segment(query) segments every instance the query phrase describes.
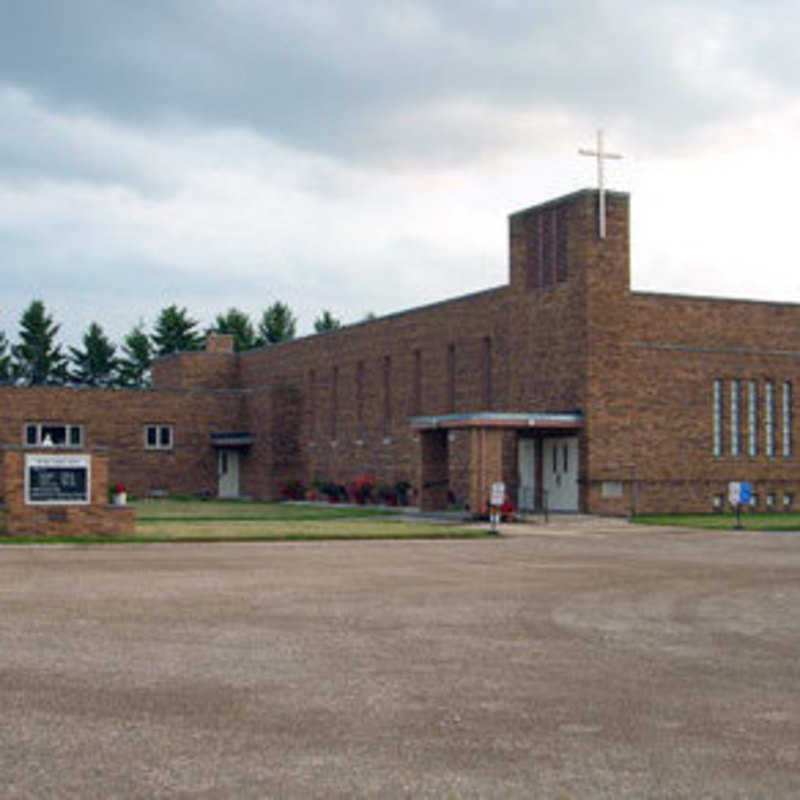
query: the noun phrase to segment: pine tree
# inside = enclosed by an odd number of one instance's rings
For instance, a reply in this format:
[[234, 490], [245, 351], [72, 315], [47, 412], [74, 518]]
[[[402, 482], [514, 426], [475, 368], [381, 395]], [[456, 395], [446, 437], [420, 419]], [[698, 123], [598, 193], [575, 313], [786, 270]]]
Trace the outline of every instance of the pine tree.
[[234, 351], [240, 351], [248, 350], [256, 346], [256, 335], [252, 324], [247, 314], [236, 308], [230, 308], [225, 314], [217, 316], [214, 327], [217, 332], [232, 335], [234, 339]]
[[76, 383], [94, 387], [109, 388], [115, 384], [117, 361], [115, 357], [116, 348], [108, 339], [99, 324], [92, 322], [83, 337], [83, 350], [73, 347], [69, 347], [70, 359], [74, 368], [71, 374], [72, 381]]
[[10, 383], [12, 375], [11, 372], [12, 367], [11, 360], [11, 355], [9, 351], [8, 342], [4, 332], [0, 330], [0, 383]]
[[314, 322], [314, 328], [316, 333], [320, 333], [337, 330], [342, 327], [341, 321], [333, 316], [329, 310], [324, 310], [319, 317], [316, 318]]
[[260, 345], [270, 345], [294, 339], [296, 330], [296, 319], [287, 304], [277, 301], [263, 312], [259, 326], [259, 334], [258, 341]]
[[174, 304], [165, 308], [161, 311], [155, 324], [154, 331], [151, 337], [154, 347], [156, 356], [162, 356], [181, 351], [194, 351], [202, 349], [203, 337], [196, 331], [197, 321], [189, 318], [186, 308], [179, 308]]
[[13, 375], [26, 385], [61, 384], [68, 381], [67, 362], [60, 345], [55, 343], [55, 338], [60, 328], [45, 311], [44, 303], [40, 300], [34, 300], [23, 313], [20, 322], [19, 343], [12, 347], [13, 367]]
[[149, 372], [152, 361], [152, 346], [149, 338], [139, 324], [125, 337], [122, 347], [122, 357], [118, 360], [117, 371], [117, 383], [127, 388], [150, 388], [150, 377]]

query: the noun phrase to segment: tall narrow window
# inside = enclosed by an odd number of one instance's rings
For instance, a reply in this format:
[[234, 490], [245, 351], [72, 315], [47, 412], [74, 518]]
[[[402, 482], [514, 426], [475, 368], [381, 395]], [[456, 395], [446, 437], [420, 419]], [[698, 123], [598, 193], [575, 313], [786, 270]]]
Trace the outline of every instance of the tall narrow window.
[[765, 452], [768, 458], [774, 458], [775, 454], [775, 409], [774, 386], [773, 382], [769, 380], [765, 382], [765, 394], [764, 398], [765, 412]]
[[554, 283], [555, 275], [555, 246], [556, 242], [555, 233], [555, 215], [553, 209], [549, 213], [545, 212], [540, 215], [543, 219], [541, 231], [543, 242], [542, 251], [542, 282], [543, 286], [548, 286]]
[[483, 341], [484, 345], [484, 404], [487, 411], [491, 410], [492, 404], [492, 342], [490, 337], [485, 337]]
[[412, 415], [417, 415], [421, 413], [422, 409], [422, 352], [418, 349], [413, 351], [413, 366], [412, 387], [411, 410]]
[[739, 414], [740, 382], [738, 379], [733, 379], [730, 385], [730, 432], [731, 456], [738, 457], [740, 453], [740, 418]]
[[543, 284], [543, 225], [542, 214], [540, 213], [533, 218], [532, 223], [533, 233], [530, 238], [531, 281], [530, 281], [532, 288], [540, 288]]
[[748, 380], [748, 454], [750, 458], [755, 458], [758, 453], [758, 388], [756, 380]]
[[713, 383], [713, 399], [712, 403], [713, 425], [713, 449], [714, 457], [721, 458], [722, 454], [723, 443], [722, 439], [723, 423], [722, 415], [723, 411], [722, 379], [715, 379]]
[[311, 369], [308, 374], [309, 420], [309, 428], [312, 439], [317, 433], [317, 396], [316, 375], [315, 370]]
[[339, 370], [338, 366], [334, 366], [332, 370], [330, 397], [330, 433], [333, 440], [337, 439], [338, 433], [338, 396]]
[[449, 344], [447, 350], [447, 397], [446, 399], [447, 411], [451, 413], [455, 411], [455, 376], [456, 372], [455, 357], [455, 344]]
[[357, 430], [356, 434], [358, 439], [363, 439], [364, 431], [364, 361], [358, 361], [356, 369], [356, 402]]
[[386, 356], [383, 360], [383, 399], [384, 403], [383, 414], [383, 436], [388, 438], [391, 434], [392, 413], [391, 380], [391, 356]]
[[792, 417], [792, 386], [790, 381], [783, 382], [782, 397], [782, 454], [784, 458], [790, 458], [792, 454], [792, 437], [791, 433]]

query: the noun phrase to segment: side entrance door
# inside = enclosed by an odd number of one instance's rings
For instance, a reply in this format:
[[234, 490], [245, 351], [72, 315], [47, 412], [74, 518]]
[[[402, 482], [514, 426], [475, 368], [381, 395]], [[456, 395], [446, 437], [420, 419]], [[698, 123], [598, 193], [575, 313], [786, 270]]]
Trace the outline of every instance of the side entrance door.
[[519, 483], [517, 504], [520, 511], [533, 511], [536, 506], [536, 474], [535, 451], [536, 440], [532, 438], [518, 438], [518, 467]]
[[218, 450], [218, 497], [222, 499], [239, 498], [239, 476], [240, 470], [239, 451], [235, 449], [225, 449], [223, 448]]
[[578, 436], [548, 438], [543, 440], [543, 488], [547, 493], [547, 505], [550, 510], [559, 511], [578, 511]]

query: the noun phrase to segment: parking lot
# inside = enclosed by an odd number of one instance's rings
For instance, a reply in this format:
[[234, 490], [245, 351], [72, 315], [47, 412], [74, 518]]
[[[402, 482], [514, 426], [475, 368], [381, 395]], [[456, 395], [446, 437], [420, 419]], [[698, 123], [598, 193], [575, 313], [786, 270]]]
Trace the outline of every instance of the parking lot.
[[566, 518], [543, 525], [506, 527], [502, 536], [490, 540], [2, 547], [0, 551], [0, 765], [4, 797], [143, 797], [256, 798], [269, 797], [684, 797], [767, 798], [800, 796], [800, 534], [719, 533], [632, 527], [625, 522]]

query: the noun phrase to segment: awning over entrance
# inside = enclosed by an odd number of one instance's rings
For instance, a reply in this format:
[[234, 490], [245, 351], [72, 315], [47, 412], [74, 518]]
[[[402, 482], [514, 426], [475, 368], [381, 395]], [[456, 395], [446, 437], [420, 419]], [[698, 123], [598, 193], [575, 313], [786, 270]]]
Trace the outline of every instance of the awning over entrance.
[[[539, 441], [541, 450], [541, 439], [559, 443], [558, 461], [553, 463], [558, 474], [568, 468], [577, 475], [577, 432], [584, 427], [584, 417], [580, 411], [566, 412], [475, 412], [413, 417], [408, 421], [412, 428], [418, 431], [421, 449], [419, 481], [420, 489], [420, 507], [424, 510], [445, 508], [448, 500], [450, 474], [449, 455], [449, 443], [455, 428], [468, 432], [468, 502], [471, 509], [479, 513], [485, 508], [492, 483], [504, 481], [504, 444], [510, 433], [527, 442]], [[548, 450], [548, 458], [553, 454]]]
[[211, 433], [211, 443], [213, 447], [226, 448], [244, 448], [248, 447], [254, 443], [254, 434], [247, 432], [221, 432], [221, 433]]
[[581, 412], [474, 412], [470, 413], [459, 413], [429, 416], [417, 416], [409, 419], [412, 428], [420, 430], [459, 428], [539, 428], [578, 429], [584, 426], [584, 418]]

